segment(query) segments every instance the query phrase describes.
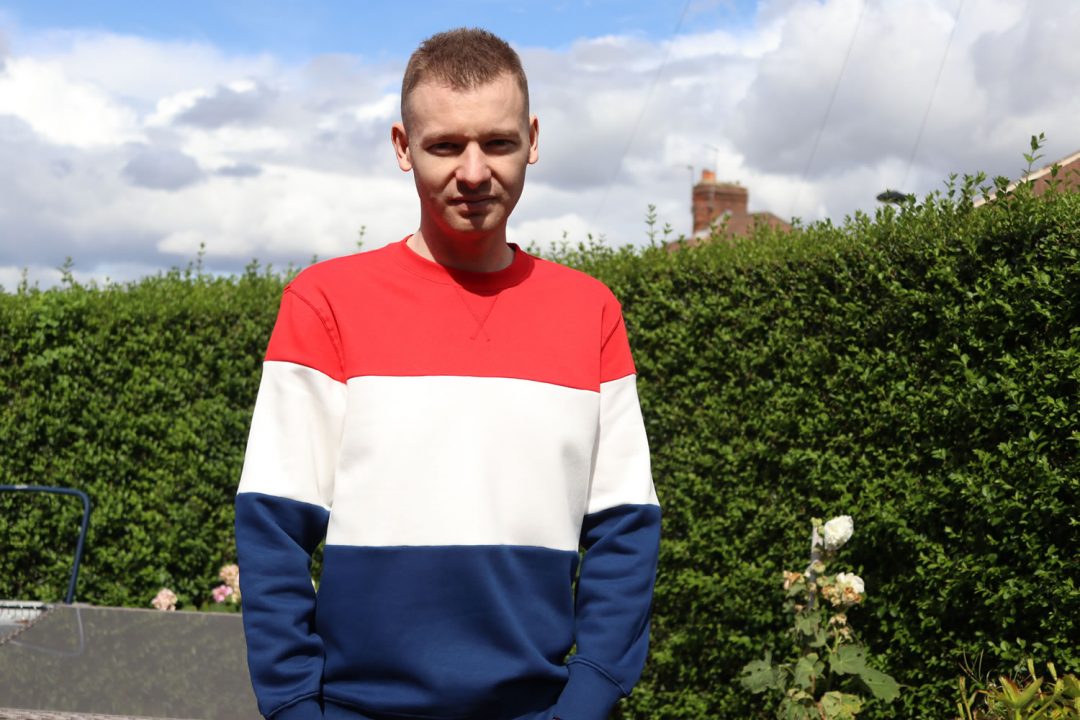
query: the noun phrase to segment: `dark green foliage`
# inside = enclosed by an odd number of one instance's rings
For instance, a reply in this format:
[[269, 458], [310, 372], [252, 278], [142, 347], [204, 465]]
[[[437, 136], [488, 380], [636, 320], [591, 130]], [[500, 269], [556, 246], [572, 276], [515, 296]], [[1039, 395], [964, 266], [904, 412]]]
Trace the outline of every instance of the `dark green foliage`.
[[666, 530], [656, 594], [655, 645], [644, 683], [623, 714], [633, 718], [750, 717], [760, 711], [732, 681], [740, 666], [784, 642], [780, 569], [802, 569], [808, 553], [805, 528], [811, 516], [854, 515], [857, 533], [841, 555], [867, 584], [867, 600], [851, 619], [888, 672], [909, 687], [891, 707], [869, 706], [861, 717], [948, 717], [955, 678], [963, 661], [984, 652], [985, 669], [1012, 667], [1030, 652], [1072, 670], [1080, 665], [1080, 459], [1080, 194], [1033, 197], [1025, 191], [973, 210], [968, 186], [922, 203], [856, 217], [840, 228], [818, 224], [789, 236], [764, 233], [734, 246], [719, 243], [678, 252], [647, 251], [632, 270], [619, 266], [604, 278], [623, 289]]
[[[147, 607], [159, 587], [170, 586], [188, 608], [205, 602], [221, 565], [235, 559], [231, 507], [258, 381], [260, 363], [274, 318], [284, 279], [252, 270], [239, 278], [215, 278], [201, 274], [175, 272], [127, 286], [88, 287], [70, 283], [60, 289], [0, 295], [0, 483], [71, 486], [88, 492], [94, 505], [77, 595], [80, 602]], [[0, 555], [0, 597], [49, 600], [61, 599], [71, 563], [80, 509], [77, 502], [30, 494], [0, 495], [0, 533], [5, 549]]]
[[[1036, 199], [1025, 189], [973, 209], [971, 182], [918, 204], [909, 202], [834, 226], [828, 223], [670, 252], [658, 247], [635, 251], [597, 246], [563, 249], [556, 256], [605, 280], [624, 302], [665, 521], [653, 627], [653, 648], [644, 678], [619, 714], [649, 720], [765, 717], [768, 713], [735, 681], [740, 668], [770, 648], [779, 656], [790, 646], [779, 571], [805, 566], [809, 518], [853, 514], [857, 530], [839, 560], [866, 580], [867, 600], [850, 615], [874, 657], [906, 687], [892, 706], [868, 705], [860, 718], [949, 717], [961, 663], [982, 653], [984, 670], [1010, 670], [1028, 654], [1075, 673], [1080, 658], [1080, 194], [1050, 193]], [[97, 502], [79, 598], [92, 602], [146, 606], [160, 586], [171, 585], [188, 605], [203, 603], [221, 563], [232, 559], [232, 505], [261, 358], [283, 281], [267, 274], [217, 279], [175, 273], [122, 288], [77, 287], [0, 296], [0, 482], [55, 483], [86, 489]], [[77, 511], [38, 501], [34, 508], [0, 499], [0, 596], [61, 597], [68, 556], [56, 548], [77, 520]]]

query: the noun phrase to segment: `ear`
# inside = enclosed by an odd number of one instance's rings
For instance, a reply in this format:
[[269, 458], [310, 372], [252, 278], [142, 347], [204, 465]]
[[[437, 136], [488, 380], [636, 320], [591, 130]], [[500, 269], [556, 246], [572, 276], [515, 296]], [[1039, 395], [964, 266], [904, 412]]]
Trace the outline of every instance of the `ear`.
[[402, 171], [409, 172], [412, 168], [412, 163], [408, 135], [402, 122], [396, 122], [392, 125], [391, 132], [391, 140], [394, 147], [399, 167]]
[[538, 158], [538, 147], [539, 125], [537, 115], [531, 115], [529, 122], [529, 148], [528, 163], [533, 164], [537, 162]]

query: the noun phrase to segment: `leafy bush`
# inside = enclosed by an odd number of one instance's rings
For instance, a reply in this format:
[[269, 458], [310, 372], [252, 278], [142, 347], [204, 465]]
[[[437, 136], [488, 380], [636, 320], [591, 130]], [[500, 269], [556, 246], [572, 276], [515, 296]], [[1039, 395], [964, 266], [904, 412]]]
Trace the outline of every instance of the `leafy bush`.
[[625, 297], [660, 496], [665, 512], [654, 629], [655, 643], [645, 681], [624, 714], [633, 718], [753, 717], [733, 678], [744, 663], [784, 643], [775, 582], [784, 560], [803, 549], [798, 529], [811, 518], [846, 513], [860, 518], [860, 543], [840, 554], [866, 582], [868, 601], [860, 611], [863, 639], [889, 672], [910, 688], [892, 708], [868, 709], [865, 717], [944, 717], [951, 709], [951, 684], [963, 657], [985, 649], [990, 664], [1006, 669], [1031, 651], [1070, 670], [1080, 666], [1079, 524], [1075, 514], [1080, 492], [1080, 194], [1057, 194], [1035, 199], [1025, 190], [975, 209], [970, 183], [915, 205], [882, 208], [873, 219], [859, 214], [840, 227], [817, 223], [789, 236], [761, 231], [750, 241], [644, 253], [635, 267], [619, 256], [608, 278]]
[[[862, 640], [906, 689], [890, 708], [868, 707], [860, 717], [944, 717], [955, 710], [953, 680], [964, 657], [980, 653], [1004, 674], [1030, 654], [1052, 661], [1066, 672], [1080, 668], [1080, 522], [1080, 194], [1017, 192], [974, 209], [970, 182], [945, 193], [834, 224], [815, 224], [784, 234], [762, 229], [745, 241], [717, 242], [673, 252], [657, 246], [638, 251], [595, 245], [563, 248], [554, 255], [605, 280], [624, 302], [665, 520], [650, 659], [642, 682], [618, 713], [625, 719], [752, 718], [759, 712], [735, 681], [740, 668], [769, 649], [794, 652], [777, 582], [785, 560], [805, 550], [801, 529], [810, 518], [849, 513], [860, 519], [860, 543], [840, 551], [840, 560], [865, 580], [868, 598], [859, 610]], [[84, 601], [145, 607], [162, 585], [175, 589], [183, 606], [202, 605], [222, 563], [233, 557], [232, 506], [260, 365], [285, 277], [254, 269], [234, 279], [176, 272], [118, 287], [68, 286], [0, 296], [0, 482], [72, 485], [90, 493], [96, 504], [78, 598]], [[44, 499], [0, 498], [0, 597], [61, 598], [77, 510]]]
[[[261, 363], [284, 280], [254, 267], [238, 278], [215, 278], [201, 273], [177, 271], [124, 286], [88, 287], [68, 281], [65, 287], [43, 291], [27, 288], [0, 298], [0, 482], [70, 486], [87, 491], [93, 503], [89, 535], [77, 593], [78, 600], [103, 604], [146, 607], [162, 585], [176, 590], [182, 607], [203, 604], [222, 562], [234, 556], [232, 499], [238, 479]], [[32, 494], [0, 495], [0, 532], [6, 549], [0, 556], [0, 597], [52, 600], [63, 598], [79, 516], [78, 504]]]
[[1080, 720], [1080, 679], [1071, 674], [1059, 676], [1053, 663], [1047, 663], [1050, 679], [1037, 673], [1032, 658], [1027, 659], [1027, 677], [1019, 680], [1000, 675], [997, 681], [984, 681], [975, 675], [970, 676], [977, 688], [974, 692], [968, 693], [967, 678], [961, 676], [958, 681], [959, 699], [956, 704], [960, 714], [958, 720]]
[[742, 686], [752, 693], [780, 697], [775, 716], [784, 720], [854, 720], [863, 709], [866, 690], [877, 700], [889, 703], [899, 695], [899, 687], [894, 678], [873, 667], [868, 661], [865, 647], [859, 642], [847, 615], [864, 600], [865, 582], [857, 575], [843, 572], [826, 575], [827, 567], [834, 554], [853, 535], [853, 519], [849, 516], [839, 516], [824, 524], [818, 519], [813, 520], [810, 562], [804, 571], [784, 571], [783, 586], [787, 596], [785, 607], [794, 617], [794, 632], [800, 650], [794, 661], [774, 663], [768, 649], [764, 659], [751, 661], [743, 669], [739, 679]]

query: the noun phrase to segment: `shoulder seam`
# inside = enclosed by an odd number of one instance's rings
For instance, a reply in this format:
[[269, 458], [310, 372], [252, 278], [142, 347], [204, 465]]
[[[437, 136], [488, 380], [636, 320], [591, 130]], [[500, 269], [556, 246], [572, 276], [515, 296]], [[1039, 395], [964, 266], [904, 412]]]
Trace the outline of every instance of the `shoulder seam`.
[[307, 306], [319, 319], [334, 349], [338, 359], [342, 378], [344, 378], [345, 372], [344, 354], [335, 328], [328, 318], [310, 301], [290, 284], [284, 291], [290, 293]]
[[622, 315], [621, 307], [617, 305], [618, 313], [617, 321], [612, 326], [603, 339], [601, 344], [601, 348], [607, 347], [606, 346], [618, 329], [620, 324], [623, 324], [625, 321]]

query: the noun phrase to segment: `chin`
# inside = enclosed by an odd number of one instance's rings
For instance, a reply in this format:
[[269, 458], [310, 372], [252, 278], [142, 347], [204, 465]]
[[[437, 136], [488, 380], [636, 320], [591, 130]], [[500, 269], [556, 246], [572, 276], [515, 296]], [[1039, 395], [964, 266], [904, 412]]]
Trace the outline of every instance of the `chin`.
[[498, 231], [505, 224], [500, 222], [495, 218], [486, 216], [482, 218], [477, 218], [473, 221], [461, 218], [455, 218], [455, 221], [448, 223], [445, 231], [453, 235], [475, 239], [484, 238]]
[[453, 229], [447, 236], [455, 238], [464, 242], [480, 242], [495, 234], [496, 230], [494, 228], [490, 229], [481, 229], [472, 228], [468, 229]]

